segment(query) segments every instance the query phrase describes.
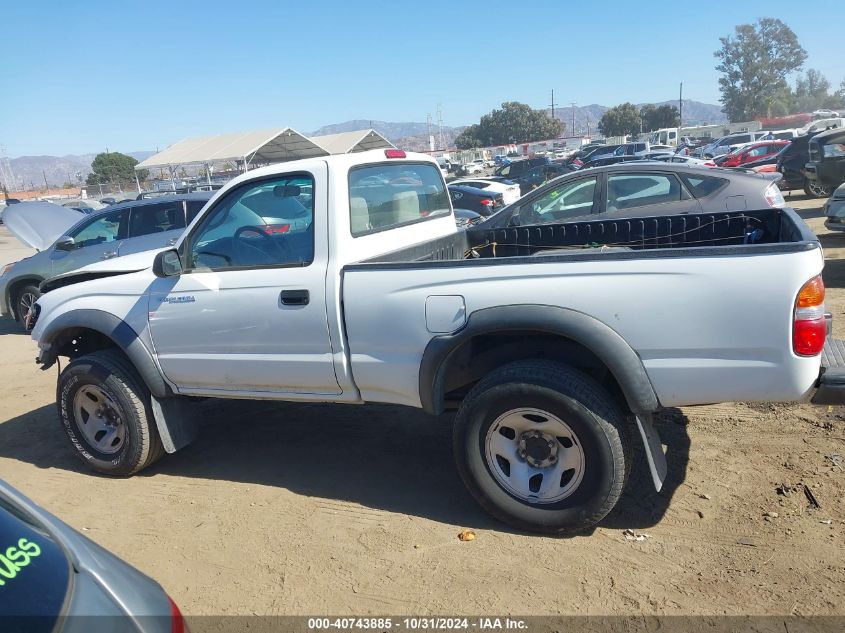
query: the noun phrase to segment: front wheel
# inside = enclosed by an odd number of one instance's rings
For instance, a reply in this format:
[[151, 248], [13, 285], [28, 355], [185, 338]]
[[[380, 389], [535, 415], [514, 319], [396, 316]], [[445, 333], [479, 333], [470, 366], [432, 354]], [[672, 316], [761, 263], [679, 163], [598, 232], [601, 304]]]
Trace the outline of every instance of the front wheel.
[[95, 352], [73, 360], [61, 373], [57, 387], [57, 403], [59, 416], [64, 430], [77, 456], [95, 471], [112, 476], [128, 476], [145, 468], [161, 457], [164, 452], [151, 411], [149, 391], [127, 359], [117, 350], [109, 349]]
[[568, 366], [546, 361], [519, 361], [500, 368], [479, 382], [466, 397], [456, 417], [454, 431], [454, 453], [461, 477], [475, 499], [493, 516], [518, 529], [551, 534], [563, 534], [583, 531], [595, 525], [612, 510], [622, 493], [630, 467], [631, 459], [624, 412], [605, 389], [590, 377]]
[[824, 185], [814, 180], [806, 179], [805, 181], [804, 190], [806, 195], [813, 198], [827, 198], [831, 196], [834, 187]]
[[36, 312], [36, 303], [41, 294], [39, 288], [33, 285], [27, 285], [17, 293], [15, 301], [15, 309], [18, 319], [27, 331], [31, 331], [35, 324]]

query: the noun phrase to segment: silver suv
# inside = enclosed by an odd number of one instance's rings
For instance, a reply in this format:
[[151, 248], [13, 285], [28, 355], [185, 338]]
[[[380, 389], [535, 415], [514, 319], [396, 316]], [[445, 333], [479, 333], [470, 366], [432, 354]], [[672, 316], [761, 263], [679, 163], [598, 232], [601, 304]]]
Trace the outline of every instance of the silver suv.
[[28, 330], [34, 325], [32, 309], [40, 294], [39, 285], [44, 280], [82, 267], [95, 262], [123, 255], [167, 247], [174, 244], [185, 228], [212, 196], [211, 191], [139, 200], [113, 205], [102, 211], [87, 216], [44, 203], [21, 203], [10, 208], [4, 213], [7, 228], [21, 241], [40, 252], [32, 256], [5, 266], [0, 277], [0, 314], [12, 316]]

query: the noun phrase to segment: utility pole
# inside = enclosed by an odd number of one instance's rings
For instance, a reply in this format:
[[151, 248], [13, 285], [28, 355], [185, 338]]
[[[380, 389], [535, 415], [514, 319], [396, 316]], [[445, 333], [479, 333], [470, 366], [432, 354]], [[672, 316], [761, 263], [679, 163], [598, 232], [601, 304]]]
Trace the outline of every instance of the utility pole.
[[682, 115], [683, 117], [683, 82], [680, 82], [679, 103], [679, 114], [678, 137], [675, 141], [680, 142], [680, 137], [682, 133], [683, 120]]
[[46, 174], [44, 170], [42, 168], [42, 175], [44, 179], [45, 185], [45, 194], [48, 190], [49, 192], [49, 186], [46, 178]]
[[555, 117], [555, 106], [554, 95], [554, 91], [552, 88], [551, 93], [551, 102], [550, 106], [551, 110], [551, 117], [554, 121]]
[[572, 135], [575, 135], [575, 110], [576, 104], [575, 102], [571, 102], [572, 112]]
[[443, 149], [443, 142], [442, 119], [442, 112], [441, 103], [438, 103], [437, 106], [438, 130], [438, 149]]

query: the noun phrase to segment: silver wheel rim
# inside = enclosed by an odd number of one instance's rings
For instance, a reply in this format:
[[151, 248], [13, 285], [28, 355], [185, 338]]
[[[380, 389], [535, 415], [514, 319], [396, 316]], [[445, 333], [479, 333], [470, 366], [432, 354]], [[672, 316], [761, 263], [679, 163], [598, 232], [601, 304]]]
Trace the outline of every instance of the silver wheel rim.
[[575, 492], [583, 479], [585, 464], [583, 449], [574, 432], [563, 420], [545, 411], [531, 408], [521, 408], [508, 411], [497, 418], [490, 427], [485, 438], [485, 457], [487, 466], [497, 483], [506, 491], [522, 501], [534, 504], [549, 504], [561, 501]]
[[19, 312], [21, 320], [27, 329], [31, 328], [34, 324], [35, 306], [37, 298], [32, 292], [27, 292], [20, 296], [19, 305]]
[[814, 196], [823, 197], [829, 195], [826, 187], [815, 182], [808, 182], [808, 187]]
[[100, 453], [112, 455], [120, 451], [125, 441], [125, 425], [120, 416], [117, 407], [108, 395], [101, 389], [94, 385], [85, 385], [76, 392], [73, 402], [74, 419], [77, 427], [89, 445]]

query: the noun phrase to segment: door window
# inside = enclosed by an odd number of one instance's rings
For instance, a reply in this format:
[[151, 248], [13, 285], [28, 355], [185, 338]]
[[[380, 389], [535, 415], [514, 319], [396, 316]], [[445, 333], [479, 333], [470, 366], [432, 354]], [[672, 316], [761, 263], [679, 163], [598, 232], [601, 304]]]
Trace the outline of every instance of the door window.
[[70, 235], [74, 240], [75, 248], [82, 248], [104, 243], [114, 242], [126, 238], [126, 221], [129, 213], [128, 209], [109, 213], [79, 229]]
[[170, 201], [172, 202], [141, 205], [130, 210], [129, 237], [136, 237], [178, 229], [184, 229], [186, 225], [185, 220], [185, 213], [182, 201]]
[[293, 175], [252, 182], [235, 189], [219, 201], [204, 218], [189, 240], [188, 269], [219, 270], [238, 268], [307, 265], [311, 263], [314, 255], [313, 198], [314, 179], [307, 175]]
[[682, 196], [680, 183], [673, 176], [664, 174], [638, 173], [627, 173], [609, 176], [607, 184], [608, 208], [609, 212], [671, 202], [680, 201]]
[[565, 219], [589, 215], [592, 211], [594, 197], [597, 179], [593, 176], [564, 183], [549, 190], [535, 200], [529, 203], [520, 209], [521, 224], [558, 222]]

